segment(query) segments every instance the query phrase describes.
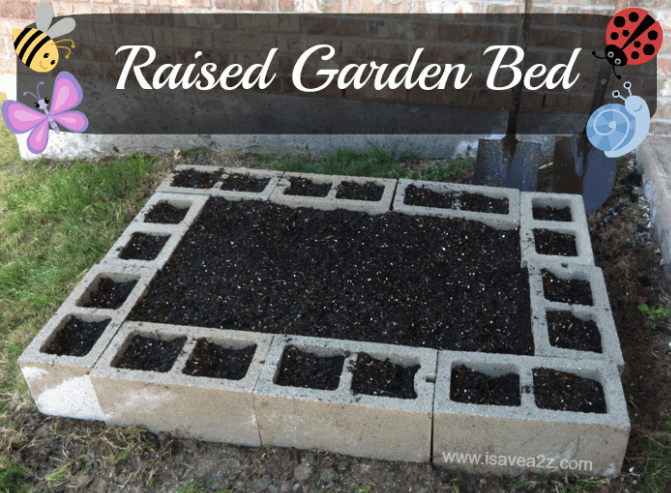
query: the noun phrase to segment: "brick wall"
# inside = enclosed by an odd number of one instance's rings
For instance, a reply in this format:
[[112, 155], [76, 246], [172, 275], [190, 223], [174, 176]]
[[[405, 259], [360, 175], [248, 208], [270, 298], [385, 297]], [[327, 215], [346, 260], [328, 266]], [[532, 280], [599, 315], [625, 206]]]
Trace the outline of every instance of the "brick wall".
[[[202, 28], [197, 37], [191, 29], [185, 37], [172, 29], [171, 16], [156, 17], [158, 24], [151, 29], [135, 26], [79, 25], [76, 31], [77, 50], [68, 66], [78, 78], [119, 79], [118, 67], [107, 66], [103, 61], [114, 59], [115, 43], [122, 39], [127, 44], [148, 44], [156, 48], [158, 55], [156, 63], [194, 63], [193, 56], [198, 48], [206, 54], [197, 62], [213, 61], [222, 67], [230, 63], [263, 63], [270, 48], [278, 46], [285, 55], [276, 59], [272, 68], [280, 76], [266, 92], [295, 93], [290, 74], [293, 63], [305, 49], [300, 43], [300, 31], [321, 32], [331, 40], [337, 35], [340, 45], [335, 47], [340, 56], [332, 60], [339, 68], [355, 59], [359, 63], [374, 60], [393, 63], [422, 46], [426, 48], [421, 61], [428, 63], [465, 63], [475, 78], [486, 78], [488, 68], [476, 56], [476, 51], [459, 47], [451, 60], [445, 60], [455, 28], [466, 30], [474, 43], [484, 46], [501, 43], [515, 44], [517, 28], [513, 25], [496, 32], [464, 24], [440, 25], [430, 22], [410, 36], [377, 26], [375, 19], [324, 23], [314, 20], [311, 26], [297, 26], [290, 20], [278, 32], [277, 40], [268, 40], [255, 33], [254, 21], [238, 26], [233, 33], [220, 33], [216, 17], [202, 17], [203, 26], [183, 26]], [[65, 2], [51, 1], [56, 16], [91, 13], [106, 14], [101, 20], [120, 13], [218, 13], [255, 12], [346, 14], [499, 13], [520, 13], [525, 6], [522, 0], [503, 1], [341, 0], [73, 0]], [[544, 63], [549, 67], [567, 61], [571, 53], [554, 53], [558, 42], [580, 46], [604, 46], [604, 22], [617, 11], [632, 6], [644, 8], [663, 25], [665, 39], [657, 63], [657, 108], [651, 128], [653, 134], [671, 134], [671, 0], [618, 0], [616, 4], [611, 0], [557, 0], [549, 2], [535, 2], [533, 11], [539, 13], [591, 13], [605, 16], [601, 25], [587, 26], [577, 35], [569, 30], [554, 30], [540, 18], [533, 18], [532, 41], [539, 49], [528, 51], [527, 64]], [[400, 96], [398, 91], [375, 91], [371, 84], [358, 91], [351, 88], [342, 93], [333, 83], [327, 90], [312, 94], [319, 96], [343, 96], [394, 101], [400, 97], [410, 103], [456, 104], [479, 108], [500, 109], [509, 104], [510, 96], [497, 91], [467, 90], [424, 91], [415, 88]], [[0, 72], [16, 73], [16, 56], [12, 43], [12, 30], [34, 23], [35, 6], [41, 1], [0, 1]], [[586, 53], [577, 60], [576, 69], [582, 77], [570, 96], [572, 107], [579, 97], [585, 112], [589, 111], [598, 66], [592, 56]], [[524, 93], [522, 110], [538, 107], [542, 98], [545, 111], [560, 111], [568, 105], [569, 95], [556, 91]], [[643, 69], [641, 78], [626, 76], [637, 88], [646, 84], [645, 66], [627, 68]], [[621, 85], [612, 76], [608, 93]], [[206, 60], [208, 49], [212, 49], [217, 60]], [[236, 46], [236, 53], [226, 54], [226, 47]], [[438, 47], [442, 56], [432, 53], [432, 47]], [[579, 36], [574, 40], [559, 39], [566, 36]], [[266, 18], [259, 17], [258, 22], [266, 22]], [[102, 39], [110, 45], [101, 45]]]

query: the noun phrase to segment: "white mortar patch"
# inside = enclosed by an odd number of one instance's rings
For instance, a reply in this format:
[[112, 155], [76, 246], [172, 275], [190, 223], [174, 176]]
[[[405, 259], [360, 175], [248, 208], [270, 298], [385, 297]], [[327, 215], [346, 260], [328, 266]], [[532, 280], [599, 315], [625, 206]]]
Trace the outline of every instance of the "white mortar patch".
[[45, 391], [36, 398], [36, 403], [38, 407], [43, 414], [64, 416], [82, 419], [104, 420], [104, 416], [94, 389], [89, 377], [86, 375], [79, 377], [75, 377], [67, 380], [55, 387]]
[[21, 370], [26, 380], [39, 380], [49, 372], [41, 368], [33, 367], [22, 367]]

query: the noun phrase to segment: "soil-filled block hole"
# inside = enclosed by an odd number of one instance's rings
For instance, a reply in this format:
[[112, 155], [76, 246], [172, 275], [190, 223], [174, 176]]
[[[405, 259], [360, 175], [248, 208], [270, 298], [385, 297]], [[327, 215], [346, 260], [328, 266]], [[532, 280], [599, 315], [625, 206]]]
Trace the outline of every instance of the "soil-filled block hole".
[[49, 345], [42, 351], [49, 354], [55, 354], [61, 356], [72, 356], [81, 357], [85, 356], [89, 353], [108, 325], [111, 319], [107, 319], [99, 321], [92, 321], [88, 322], [73, 316], [57, 333]]
[[519, 374], [510, 373], [496, 377], [493, 377], [470, 368], [465, 365], [460, 365], [452, 370], [450, 390], [450, 398], [457, 402], [487, 405], [514, 406], [521, 406]]
[[593, 306], [593, 299], [589, 281], [575, 279], [571, 280], [564, 280], [557, 277], [546, 269], [542, 269], [542, 273], [545, 298], [550, 301], [572, 304], [576, 304]]
[[464, 192], [460, 194], [459, 198], [460, 204], [460, 209], [466, 211], [485, 213], [505, 214], [509, 214], [509, 201], [505, 198], [494, 198], [483, 195]]
[[357, 359], [349, 368], [353, 375], [351, 389], [354, 394], [361, 394], [406, 399], [416, 399], [417, 395], [414, 388], [414, 377], [421, 365], [414, 365], [406, 368], [399, 364], [392, 363], [388, 358], [383, 361], [374, 358], [365, 353], [359, 353]]
[[130, 342], [124, 353], [113, 366], [115, 368], [149, 371], [154, 371], [164, 373], [169, 372], [180, 353], [186, 341], [186, 336], [179, 337], [171, 340], [154, 339], [140, 335], [135, 335]]
[[295, 177], [288, 177], [291, 185], [285, 192], [285, 195], [320, 197], [326, 197], [333, 185], [329, 183], [320, 184], [307, 179]]
[[338, 199], [360, 200], [371, 201], [381, 201], [385, 187], [374, 183], [366, 183], [362, 184], [350, 181], [342, 182], [335, 197]]
[[106, 277], [102, 277], [99, 281], [96, 289], [90, 293], [90, 299], [87, 301], [79, 301], [78, 306], [89, 308], [116, 309], [121, 307], [137, 283], [137, 280], [118, 282]]
[[573, 374], [545, 368], [537, 368], [533, 370], [534, 392], [536, 406], [542, 409], [588, 413], [606, 413], [607, 410], [603, 388], [600, 382]]
[[560, 221], [564, 222], [568, 222], [572, 221], [572, 216], [571, 212], [570, 207], [559, 208], [555, 208], [548, 206], [546, 207], [533, 207], [532, 210], [533, 215], [533, 219], [538, 220]]
[[453, 205], [455, 197], [455, 193], [453, 192], [442, 193], [433, 191], [423, 187], [419, 188], [414, 185], [409, 185], [405, 191], [404, 205], [417, 206], [438, 208], [451, 209]]
[[548, 332], [551, 345], [559, 348], [602, 353], [601, 336], [596, 322], [589, 320], [583, 320], [575, 316], [571, 312], [565, 311], [547, 311], [547, 318]]
[[149, 223], [172, 224], [179, 224], [186, 216], [189, 210], [189, 207], [177, 207], [169, 202], [163, 201], [153, 206], [147, 213], [144, 218], [144, 222]]
[[534, 229], [533, 231], [535, 240], [536, 252], [543, 255], [551, 255], [574, 256], [578, 255], [575, 236], [545, 229]]
[[133, 233], [128, 243], [119, 254], [119, 259], [136, 260], [145, 260], [150, 261], [155, 259], [163, 248], [169, 239], [171, 235], [157, 235], [142, 233]]
[[270, 181], [270, 178], [260, 178], [239, 174], [230, 174], [222, 182], [221, 190], [258, 193], [263, 192]]
[[221, 176], [221, 172], [217, 172], [211, 173], [198, 171], [193, 169], [187, 169], [176, 172], [173, 178], [171, 185], [172, 187], [191, 188], [205, 189], [212, 188], [219, 180]]
[[329, 356], [319, 356], [299, 349], [294, 346], [288, 346], [284, 353], [275, 384], [283, 386], [299, 387], [333, 391], [337, 389], [344, 364], [345, 356], [341, 355]]
[[252, 361], [257, 345], [254, 344], [239, 350], [229, 349], [209, 341], [204, 338], [200, 338], [196, 345], [182, 373], [192, 376], [206, 377], [233, 380], [240, 380], [244, 378]]

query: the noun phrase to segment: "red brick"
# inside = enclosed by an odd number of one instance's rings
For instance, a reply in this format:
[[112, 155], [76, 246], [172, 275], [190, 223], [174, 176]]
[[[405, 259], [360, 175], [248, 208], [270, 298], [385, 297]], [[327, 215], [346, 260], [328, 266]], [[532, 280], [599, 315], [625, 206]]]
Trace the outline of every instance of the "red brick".
[[483, 12], [484, 8], [483, 4], [474, 2], [430, 0], [428, 1], [419, 1], [414, 4], [414, 16], [426, 14], [446, 14], [451, 16], [445, 19], [448, 21], [465, 21], [474, 20], [476, 16], [469, 16], [469, 14], [479, 14]]
[[393, 3], [382, 0], [344, 0], [345, 11], [349, 13], [375, 13], [402, 14], [410, 12], [410, 2], [407, 0], [399, 0], [398, 3]]
[[187, 14], [177, 11], [173, 11], [173, 19], [175, 27], [185, 27], [203, 29], [228, 30], [236, 30], [236, 18], [235, 14], [212, 14], [208, 9], [197, 12], [205, 15], [195, 15]]
[[671, 75], [671, 59], [667, 58], [663, 58], [657, 57], [657, 74], [660, 76], [667, 76]]
[[302, 2], [298, 0], [278, 0], [279, 12], [291, 12], [314, 13], [336, 14], [342, 12], [343, 0], [303, 0]]
[[30, 22], [34, 22], [35, 18], [35, 10], [39, 2], [21, 1], [11, 0], [0, 3], [0, 17], [15, 19], [24, 19]]
[[215, 0], [215, 7], [217, 10], [236, 11], [275, 12], [274, 1], [270, 0]]
[[83, 43], [77, 43], [75, 48], [72, 52], [71, 59], [75, 60], [93, 62], [109, 62], [116, 63], [115, 49], [110, 45]]
[[238, 14], [235, 16], [237, 23], [237, 29], [241, 31], [251, 31], [265, 33], [299, 33], [301, 30], [301, 18], [304, 16], [288, 15], [268, 15], [246, 14]]
[[[10, 46], [12, 46], [12, 39], [8, 37], [3, 37], [1, 38], [0, 39], [0, 57], [5, 58], [5, 57], [9, 57], [10, 53]], [[13, 53], [13, 48], [12, 51]]]
[[101, 64], [98, 62], [93, 62], [69, 60], [65, 60], [60, 62], [59, 63], [59, 69], [66, 70], [74, 74], [77, 78], [98, 79], [102, 79], [102, 73]]
[[463, 45], [451, 46], [437, 45], [433, 44], [429, 45], [418, 45], [412, 44], [411, 49], [413, 55], [417, 49], [424, 48], [420, 60], [427, 63], [454, 64], [461, 64], [472, 65], [476, 64], [478, 55], [481, 50], [478, 48], [464, 47]]
[[[169, 63], [175, 63], [176, 57], [174, 48], [162, 47], [153, 47], [156, 53], [153, 63], [159, 65]], [[147, 50], [144, 49], [139, 51], [138, 55], [135, 61], [135, 65], [144, 63], [148, 58]], [[122, 63], [126, 62], [131, 51], [131, 49], [127, 49], [116, 54], [117, 61]]]
[[364, 42], [349, 40], [344, 40], [343, 43], [341, 56], [345, 58], [362, 58], [366, 60], [381, 62], [387, 62], [392, 60], [405, 61], [407, 57], [406, 54], [406, 46], [401, 44]]
[[[189, 64], [193, 63], [201, 65], [208, 63], [213, 63], [218, 66], [216, 72], [220, 72], [227, 66], [235, 63], [236, 57], [235, 52], [204, 51], [197, 48], [176, 48], [176, 63]], [[197, 59], [195, 56], [198, 51], [201, 51], [201, 55]]]
[[209, 50], [213, 49], [213, 34], [200, 30], [178, 29], [154, 29], [154, 43], [158, 46], [192, 47], [204, 50]]
[[516, 39], [516, 34], [513, 30], [501, 25], [502, 26], [495, 25], [491, 26], [466, 24], [466, 23], [442, 23], [438, 25], [436, 41], [442, 41], [458, 43], [478, 43], [488, 45], [513, 44]]
[[[166, 27], [172, 27], [172, 16], [169, 10], [156, 8], [111, 7], [114, 20], [117, 24], [124, 25], [137, 25], [145, 27], [159, 26]], [[141, 15], [142, 14], [154, 14], [149, 16]], [[137, 14], [135, 15], [128, 15], [130, 14]]]
[[339, 36], [356, 37], [366, 37], [368, 34], [368, 22], [360, 18], [353, 18], [354, 16], [329, 17], [311, 16], [302, 17], [303, 27], [303, 32], [312, 35]]
[[421, 40], [434, 41], [436, 33], [436, 28], [435, 24], [426, 22], [420, 22], [414, 19], [409, 19], [401, 20], [379, 19], [368, 21], [368, 32], [371, 37], [380, 38], [386, 38], [400, 40], [410, 40], [417, 41]]
[[15, 56], [11, 58], [0, 58], [0, 74], [17, 74], [17, 60]]
[[[159, 7], [175, 7], [187, 9], [196, 8], [210, 8], [210, 0], [151, 0], [151, 5]], [[133, 0], [127, 0], [130, 1], [135, 1]]]
[[[561, 15], [559, 19], [559, 24], [567, 24], [575, 26], [600, 28], [605, 29], [612, 16], [615, 14], [616, 10], [615, 6], [600, 8], [596, 9], [587, 7], [571, 7], [559, 6], [557, 12], [560, 14], [579, 14], [562, 19]], [[592, 15], [584, 15], [586, 14], [594, 14]]]

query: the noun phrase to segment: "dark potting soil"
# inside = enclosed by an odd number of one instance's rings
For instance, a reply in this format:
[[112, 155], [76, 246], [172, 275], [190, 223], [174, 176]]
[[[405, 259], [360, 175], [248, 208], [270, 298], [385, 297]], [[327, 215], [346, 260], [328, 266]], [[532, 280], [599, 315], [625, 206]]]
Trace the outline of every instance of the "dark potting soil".
[[351, 389], [354, 394], [359, 394], [407, 399], [416, 399], [417, 395], [414, 389], [414, 381], [415, 375], [420, 368], [420, 364], [405, 368], [401, 365], [393, 363], [387, 358], [383, 361], [375, 359], [365, 353], [359, 353], [355, 362], [348, 368], [352, 373], [352, 380]]
[[303, 196], [322, 197], [327, 196], [331, 188], [332, 184], [328, 183], [320, 184], [322, 183], [316, 183], [306, 179], [294, 177], [289, 178], [291, 185], [285, 192], [285, 195]]
[[229, 175], [223, 181], [221, 188], [221, 190], [247, 192], [258, 193], [263, 192], [270, 181], [270, 178], [258, 178], [234, 173]]
[[492, 377], [472, 369], [464, 365], [460, 365], [452, 370], [450, 393], [450, 399], [457, 402], [488, 405], [521, 406], [519, 383], [519, 375], [510, 373], [497, 377]]
[[404, 204], [411, 206], [433, 207], [438, 208], [451, 209], [453, 205], [455, 194], [454, 192], [448, 192], [442, 193], [433, 191], [423, 187], [419, 188], [414, 185], [409, 185], [405, 191]]
[[149, 223], [176, 224], [180, 223], [187, 215], [189, 207], [177, 207], [167, 202], [159, 202], [151, 208], [145, 216], [144, 222]]
[[351, 181], [341, 182], [336, 195], [337, 199], [361, 200], [370, 201], [380, 201], [383, 195], [385, 187], [372, 182], [364, 183], [363, 184]]
[[507, 198], [498, 199], [489, 197], [481, 194], [474, 194], [465, 192], [460, 194], [459, 198], [460, 202], [460, 210], [484, 213], [508, 214], [509, 210], [509, 202]]
[[232, 201], [210, 197], [197, 221], [192, 225], [164, 267], [155, 276], [145, 297], [135, 306], [128, 320], [383, 343], [441, 349], [527, 355], [533, 355], [528, 272], [520, 267], [519, 231], [496, 230], [476, 221], [399, 214], [395, 212], [372, 216], [365, 213], [345, 210], [324, 211], [307, 208], [292, 208], [263, 201]]
[[100, 337], [111, 320], [111, 318], [96, 322], [87, 322], [73, 316], [57, 333], [48, 348], [42, 352], [64, 356], [74, 356], [81, 357], [87, 355], [91, 350]]
[[169, 371], [178, 357], [186, 341], [186, 335], [170, 340], [154, 339], [140, 335], [135, 335], [131, 341], [122, 357], [112, 367], [117, 368], [162, 372], [164, 373]]
[[602, 353], [601, 337], [596, 323], [591, 320], [583, 320], [574, 316], [571, 312], [565, 311], [547, 311], [547, 323], [549, 331], [549, 338], [552, 346], [569, 349]]
[[117, 282], [109, 278], [102, 277], [99, 281], [97, 289], [90, 294], [90, 300], [77, 305], [83, 307], [92, 308], [117, 309], [121, 307], [137, 283], [137, 280], [122, 282]]
[[119, 254], [119, 259], [154, 260], [158, 255], [169, 239], [171, 235], [157, 235], [141, 233], [132, 233], [130, 241]]
[[534, 207], [532, 210], [534, 220], [540, 220], [561, 221], [568, 222], [572, 221], [572, 217], [570, 207], [558, 208], [554, 208], [549, 206], [547, 207]]
[[557, 277], [545, 268], [542, 272], [544, 291], [544, 297], [550, 301], [593, 306], [593, 301], [592, 294], [589, 281], [581, 280], [564, 280]]
[[187, 169], [176, 172], [171, 184], [172, 187], [195, 188], [203, 189], [212, 188], [219, 180], [221, 176], [221, 172], [219, 170], [216, 172], [202, 172], [191, 169]]
[[540, 254], [547, 255], [578, 256], [575, 236], [545, 229], [534, 229], [533, 232], [535, 240], [536, 252]]
[[294, 346], [288, 346], [283, 355], [276, 384], [283, 386], [299, 387], [332, 391], [337, 389], [344, 364], [345, 356], [339, 355], [322, 357], [300, 350]]
[[534, 386], [534, 393], [536, 406], [542, 409], [546, 409], [587, 413], [607, 413], [603, 387], [599, 382], [573, 374], [550, 369], [537, 368], [533, 370]]
[[205, 337], [198, 340], [196, 345], [184, 368], [183, 373], [192, 376], [206, 377], [233, 380], [241, 380], [247, 373], [257, 347], [255, 344], [239, 350], [229, 349], [209, 341]]

